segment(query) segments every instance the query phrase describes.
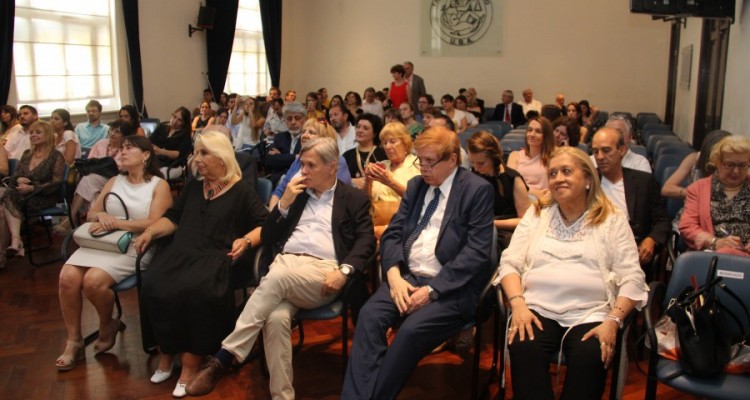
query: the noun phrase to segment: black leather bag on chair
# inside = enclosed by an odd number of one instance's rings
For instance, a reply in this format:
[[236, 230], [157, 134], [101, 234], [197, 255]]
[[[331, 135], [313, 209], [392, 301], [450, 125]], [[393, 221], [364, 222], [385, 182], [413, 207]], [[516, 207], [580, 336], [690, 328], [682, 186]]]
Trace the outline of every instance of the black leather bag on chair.
[[104, 158], [99, 158], [77, 159], [74, 161], [75, 167], [81, 177], [91, 174], [96, 174], [107, 178], [111, 178], [118, 174], [118, 167], [115, 161], [112, 157], [102, 157]]
[[[705, 378], [713, 378], [722, 373], [729, 362], [736, 354], [732, 354], [741, 346], [734, 346], [743, 342], [746, 331], [739, 319], [726, 307], [721, 304], [716, 293], [717, 287], [725, 292], [735, 301], [741, 304], [749, 321], [750, 315], [747, 308], [736, 294], [723, 284], [721, 277], [716, 277], [716, 265], [718, 258], [713, 257], [709, 270], [709, 274], [705, 285], [699, 288], [691, 286], [686, 287], [674, 301], [667, 313], [672, 319], [676, 326], [679, 347], [678, 351], [680, 364], [683, 371], [674, 377], [684, 373], [688, 375]], [[742, 335], [735, 334], [731, 328], [735, 323]]]

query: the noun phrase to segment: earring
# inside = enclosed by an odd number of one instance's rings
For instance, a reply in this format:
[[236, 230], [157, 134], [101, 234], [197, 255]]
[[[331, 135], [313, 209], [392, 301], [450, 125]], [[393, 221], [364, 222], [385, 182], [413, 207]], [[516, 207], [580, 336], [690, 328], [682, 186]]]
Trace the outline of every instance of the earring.
[[590, 185], [588, 184], [587, 183], [585, 187], [587, 191], [588, 190], [590, 189]]

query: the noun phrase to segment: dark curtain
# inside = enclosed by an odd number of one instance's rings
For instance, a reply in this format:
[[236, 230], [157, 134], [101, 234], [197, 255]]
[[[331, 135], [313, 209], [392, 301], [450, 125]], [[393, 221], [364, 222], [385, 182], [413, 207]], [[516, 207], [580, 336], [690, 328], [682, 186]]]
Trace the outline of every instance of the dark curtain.
[[6, 1], [0, 1], [0, 105], [6, 105], [8, 100], [11, 82], [11, 74], [13, 62], [13, 49], [14, 27], [15, 5], [15, 0], [10, 0]]
[[130, 70], [133, 105], [144, 118], [148, 117], [147, 111], [144, 103], [143, 80], [141, 59], [139, 31], [138, 0], [122, 0], [124, 18], [128, 50], [128, 57]]
[[263, 35], [267, 60], [272, 86], [279, 87], [280, 83], [281, 40], [282, 28], [282, 0], [259, 0], [260, 11], [263, 29]]
[[228, 72], [231, 56], [238, 10], [239, 0], [206, 0], [206, 6], [215, 8], [215, 17], [213, 28], [206, 30], [208, 75], [209, 87], [212, 91], [214, 95], [214, 99], [218, 101], [220, 93], [223, 92]]

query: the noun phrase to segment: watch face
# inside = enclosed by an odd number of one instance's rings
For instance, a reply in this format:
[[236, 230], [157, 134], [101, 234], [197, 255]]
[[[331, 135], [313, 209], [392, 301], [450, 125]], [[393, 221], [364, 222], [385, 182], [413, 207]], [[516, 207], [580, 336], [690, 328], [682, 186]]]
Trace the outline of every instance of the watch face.
[[342, 265], [341, 268], [341, 270], [343, 274], [348, 276], [349, 275], [353, 272], [352, 269], [352, 267], [348, 265]]

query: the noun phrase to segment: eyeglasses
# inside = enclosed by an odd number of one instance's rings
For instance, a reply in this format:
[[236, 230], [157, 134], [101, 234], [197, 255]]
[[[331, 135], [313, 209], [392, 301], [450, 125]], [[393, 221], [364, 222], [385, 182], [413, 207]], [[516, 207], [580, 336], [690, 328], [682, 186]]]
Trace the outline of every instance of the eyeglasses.
[[750, 163], [742, 163], [726, 162], [722, 162], [723, 166], [729, 170], [733, 172], [736, 168], [739, 172], [746, 171], [750, 167]]
[[446, 160], [449, 156], [449, 154], [444, 156], [435, 162], [430, 164], [431, 163], [425, 163], [418, 158], [417, 157], [413, 163], [413, 165], [417, 168], [418, 168], [422, 170], [428, 171], [432, 170], [435, 166], [441, 162]]

